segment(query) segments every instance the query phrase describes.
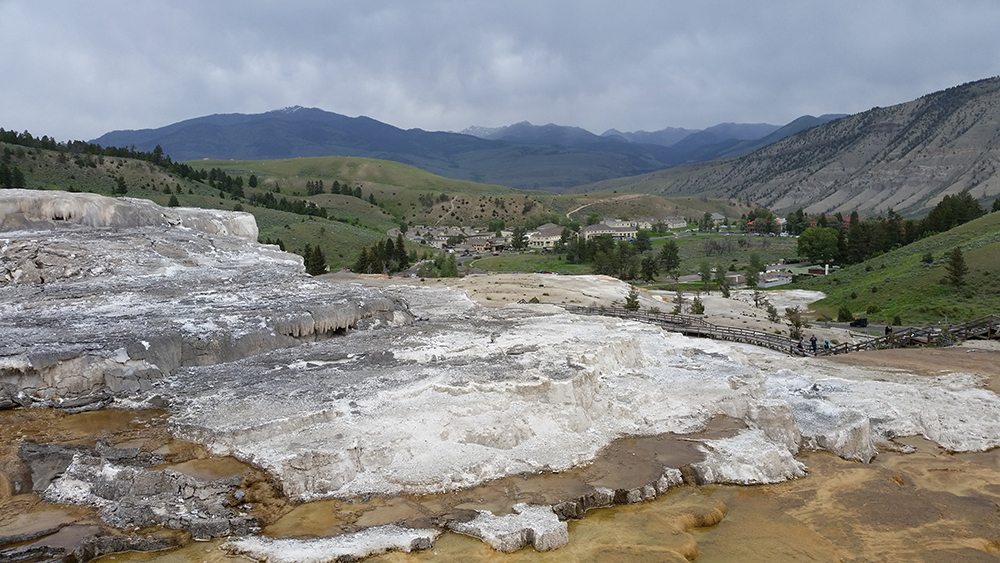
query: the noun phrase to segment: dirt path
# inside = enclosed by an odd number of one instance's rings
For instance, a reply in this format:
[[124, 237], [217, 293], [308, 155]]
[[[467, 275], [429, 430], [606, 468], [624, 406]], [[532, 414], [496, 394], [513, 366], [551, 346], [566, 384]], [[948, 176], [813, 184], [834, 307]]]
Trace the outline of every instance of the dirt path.
[[616, 201], [624, 201], [641, 197], [645, 194], [628, 194], [626, 195], [617, 196], [609, 198], [605, 198], [581, 205], [574, 209], [566, 213], [567, 219], [571, 219], [571, 215], [583, 209], [599, 203], [606, 203]]

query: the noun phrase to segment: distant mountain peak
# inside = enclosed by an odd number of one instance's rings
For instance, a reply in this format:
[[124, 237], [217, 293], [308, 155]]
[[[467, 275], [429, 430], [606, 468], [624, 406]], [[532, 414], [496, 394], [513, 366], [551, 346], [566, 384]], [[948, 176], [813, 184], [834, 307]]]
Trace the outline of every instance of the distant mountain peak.
[[304, 107], [298, 105], [295, 105], [277, 109], [266, 113], [290, 114], [303, 110], [308, 109]]

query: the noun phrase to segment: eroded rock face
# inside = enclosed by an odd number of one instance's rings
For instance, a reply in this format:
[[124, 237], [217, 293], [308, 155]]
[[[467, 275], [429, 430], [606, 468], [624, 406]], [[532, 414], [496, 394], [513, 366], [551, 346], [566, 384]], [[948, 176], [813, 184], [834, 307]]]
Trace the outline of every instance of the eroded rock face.
[[[0, 196], [2, 227], [29, 226], [36, 230], [0, 231], [0, 407], [40, 403], [72, 408], [148, 391], [152, 382], [181, 366], [218, 363], [333, 335], [369, 319], [388, 324], [407, 323], [411, 318], [401, 301], [356, 285], [332, 285], [314, 280], [303, 272], [301, 257], [256, 243], [252, 216], [219, 211], [161, 208], [143, 200], [116, 200], [93, 195], [6, 190]], [[52, 222], [50, 215], [69, 219]]]

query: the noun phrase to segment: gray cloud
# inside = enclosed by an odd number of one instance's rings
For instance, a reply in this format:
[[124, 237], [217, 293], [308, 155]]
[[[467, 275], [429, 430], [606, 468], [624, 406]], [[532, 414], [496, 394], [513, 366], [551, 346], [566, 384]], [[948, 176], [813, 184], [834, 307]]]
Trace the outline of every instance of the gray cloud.
[[111, 129], [154, 127], [209, 113], [258, 112], [290, 105], [314, 106], [349, 115], [367, 115], [399, 126], [458, 130], [472, 124], [499, 125], [521, 120], [579, 125], [599, 133], [606, 129], [655, 129], [667, 126], [701, 127], [724, 121], [784, 122], [806, 113], [853, 112], [912, 99], [925, 93], [998, 73], [1000, 4], [990, 1], [770, 1], [628, 2], [534, 1], [261, 2], [176, 0], [169, 2], [0, 0], [0, 126], [71, 138], [91, 138]]

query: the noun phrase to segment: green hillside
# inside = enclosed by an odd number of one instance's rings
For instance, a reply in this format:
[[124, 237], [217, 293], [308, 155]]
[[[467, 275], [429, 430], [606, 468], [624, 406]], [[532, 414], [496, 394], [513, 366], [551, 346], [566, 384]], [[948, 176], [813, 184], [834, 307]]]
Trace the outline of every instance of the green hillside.
[[[834, 318], [840, 306], [847, 306], [855, 316], [866, 316], [871, 320], [889, 322], [898, 314], [904, 324], [927, 324], [947, 320], [951, 322], [965, 320], [992, 313], [1000, 313], [1000, 212], [994, 212], [943, 233], [931, 236], [862, 263], [851, 266], [826, 277], [816, 278], [800, 283], [799, 287], [824, 291], [828, 297], [812, 305], [813, 309]], [[946, 254], [957, 246], [961, 248], [969, 269], [966, 286], [959, 290], [940, 282], [945, 276]], [[931, 263], [925, 263], [924, 258], [930, 252]]]
[[[405, 221], [411, 224], [485, 226], [492, 220], [501, 220], [510, 225], [543, 222], [551, 213], [536, 195], [499, 186], [445, 178], [405, 164], [359, 157], [310, 157], [279, 160], [225, 161], [202, 160], [188, 162], [192, 167], [203, 169], [218, 168], [231, 175], [248, 178], [252, 173], [258, 177], [263, 189], [280, 188], [282, 194], [291, 194], [306, 197], [319, 205], [330, 206], [336, 217], [355, 217], [362, 225], [386, 229]], [[327, 192], [334, 181], [354, 187], [360, 187], [365, 201], [373, 194], [377, 205], [357, 205], [357, 198], [327, 194], [307, 196], [307, 183], [322, 180]]]

